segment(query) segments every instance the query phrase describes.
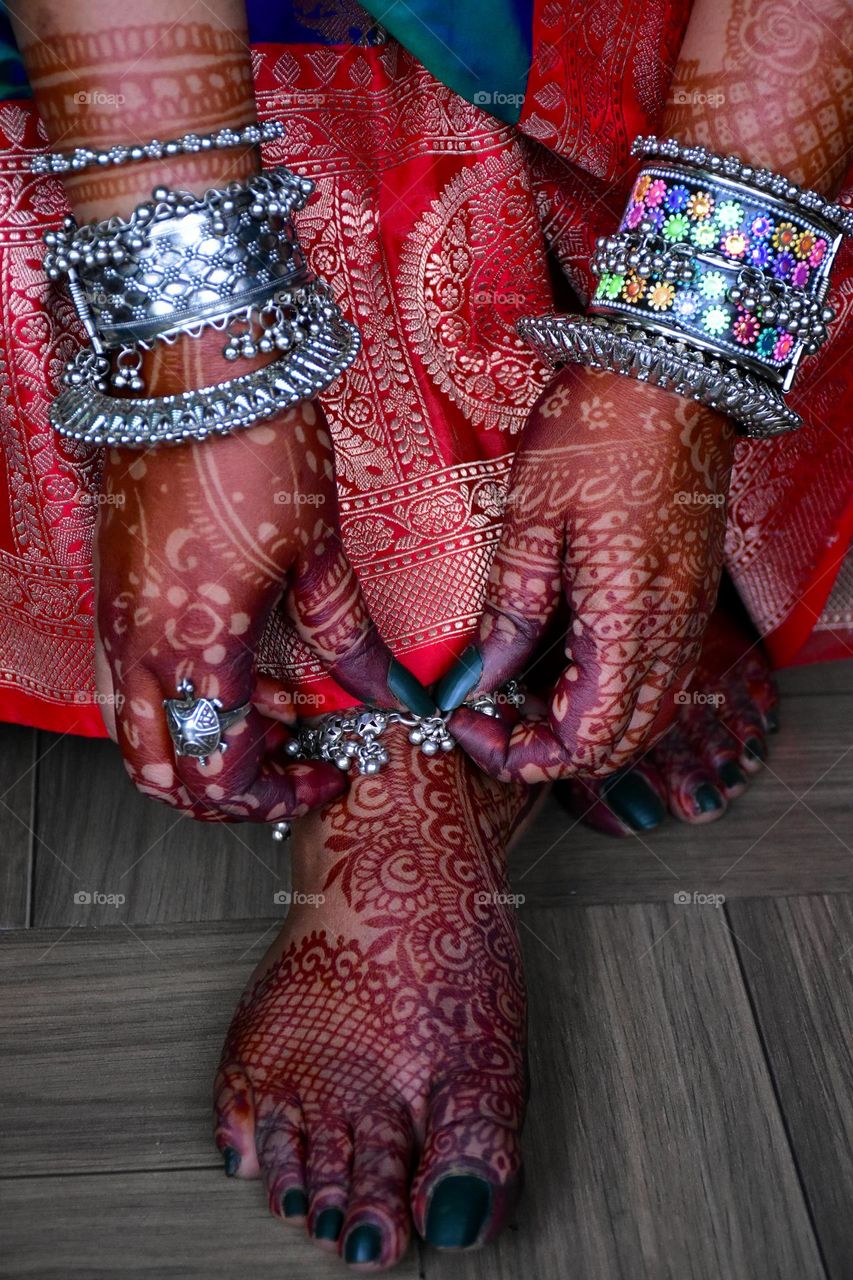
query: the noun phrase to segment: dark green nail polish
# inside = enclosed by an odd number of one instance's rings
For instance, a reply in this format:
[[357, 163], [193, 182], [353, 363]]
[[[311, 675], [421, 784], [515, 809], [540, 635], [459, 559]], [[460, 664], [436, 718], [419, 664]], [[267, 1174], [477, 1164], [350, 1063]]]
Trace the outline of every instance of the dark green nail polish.
[[329, 1208], [322, 1211], [316, 1220], [313, 1232], [314, 1237], [321, 1240], [336, 1241], [340, 1234], [344, 1219], [344, 1213], [338, 1208]]
[[460, 706], [469, 692], [474, 688], [481, 678], [483, 670], [483, 657], [477, 645], [473, 644], [468, 646], [445, 675], [439, 681], [435, 688], [434, 696], [438, 707], [445, 712], [454, 710]]
[[240, 1167], [241, 1159], [239, 1152], [235, 1149], [231, 1147], [225, 1147], [222, 1151], [224, 1165], [224, 1169], [226, 1176], [231, 1177], [235, 1176]]
[[422, 716], [433, 716], [437, 708], [420, 681], [400, 663], [393, 658], [388, 669], [387, 684], [398, 699], [406, 705], [414, 714]]
[[699, 786], [695, 793], [695, 800], [697, 809], [701, 813], [707, 813], [713, 811], [720, 810], [723, 806], [723, 801], [718, 791], [714, 787], [706, 783]]
[[308, 1202], [306, 1194], [301, 1189], [292, 1189], [284, 1194], [282, 1201], [282, 1209], [285, 1217], [301, 1217], [306, 1215], [308, 1210]]
[[747, 739], [744, 745], [744, 752], [747, 758], [751, 760], [757, 760], [763, 762], [766, 758], [767, 753], [764, 743], [756, 737], [752, 737]]
[[347, 1263], [366, 1263], [378, 1260], [381, 1254], [382, 1238], [379, 1229], [369, 1224], [362, 1224], [349, 1233], [346, 1239], [344, 1250], [344, 1258]]
[[735, 761], [726, 761], [719, 766], [717, 771], [721, 780], [727, 788], [731, 789], [743, 785], [746, 781], [746, 777]]
[[779, 717], [777, 708], [773, 707], [766, 711], [764, 717], [766, 728], [769, 733], [776, 733], [779, 729]]
[[665, 818], [665, 808], [658, 795], [643, 776], [629, 770], [615, 775], [605, 783], [602, 793], [608, 808], [633, 831], [647, 831], [656, 828]]
[[469, 1247], [477, 1241], [488, 1219], [491, 1209], [491, 1185], [482, 1178], [472, 1175], [450, 1175], [440, 1181], [434, 1191], [430, 1201], [425, 1228], [425, 1240], [438, 1248], [457, 1249]]

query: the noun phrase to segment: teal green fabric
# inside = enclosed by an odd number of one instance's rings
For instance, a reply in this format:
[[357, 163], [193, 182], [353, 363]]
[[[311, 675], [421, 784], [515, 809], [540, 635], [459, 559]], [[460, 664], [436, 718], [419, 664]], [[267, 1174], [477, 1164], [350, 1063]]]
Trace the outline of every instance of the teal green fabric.
[[520, 116], [530, 64], [532, 16], [532, 0], [361, 0], [362, 4], [390, 34], [414, 55], [436, 78], [462, 96], [508, 123], [515, 124]]

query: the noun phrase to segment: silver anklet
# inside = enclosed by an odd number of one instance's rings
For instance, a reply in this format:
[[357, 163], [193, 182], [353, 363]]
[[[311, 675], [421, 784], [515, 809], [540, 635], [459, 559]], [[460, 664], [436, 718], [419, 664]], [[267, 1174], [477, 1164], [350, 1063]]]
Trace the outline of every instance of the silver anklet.
[[252, 123], [238, 129], [224, 128], [207, 135], [189, 133], [165, 142], [155, 139], [144, 145], [131, 145], [115, 144], [104, 150], [82, 147], [66, 152], [46, 152], [35, 155], [29, 167], [34, 174], [60, 174], [79, 171], [91, 167], [112, 167], [134, 162], [172, 157], [183, 154], [190, 155], [205, 151], [255, 145], [273, 140], [284, 135], [284, 124], [277, 119], [262, 124]]
[[[446, 725], [453, 712], [439, 713], [429, 716], [406, 714], [395, 709], [376, 709], [364, 708], [345, 713], [333, 713], [324, 717], [315, 725], [300, 725], [284, 749], [293, 759], [329, 761], [346, 773], [354, 766], [361, 775], [376, 775], [388, 762], [388, 754], [380, 739], [391, 725], [400, 724], [409, 729], [408, 740], [425, 755], [432, 756], [451, 750], [456, 745]], [[524, 703], [524, 695], [515, 681], [509, 681], [501, 690], [493, 694], [482, 694], [462, 705], [491, 717], [497, 716], [500, 702], [518, 708]]]

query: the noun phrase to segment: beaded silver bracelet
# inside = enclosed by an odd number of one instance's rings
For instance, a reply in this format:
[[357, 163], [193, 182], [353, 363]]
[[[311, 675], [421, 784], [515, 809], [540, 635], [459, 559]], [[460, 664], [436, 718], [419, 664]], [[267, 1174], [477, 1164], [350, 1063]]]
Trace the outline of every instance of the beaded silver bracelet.
[[524, 318], [518, 329], [552, 364], [574, 361], [664, 386], [734, 416], [745, 435], [761, 438], [799, 427], [802, 420], [784, 402], [802, 358], [819, 350], [834, 313], [825, 305], [830, 270], [844, 233], [853, 232], [853, 213], [768, 171], [756, 170], [733, 157], [718, 157], [700, 147], [683, 147], [676, 141], [642, 137], [634, 142], [633, 153], [655, 157], [639, 173], [617, 233], [599, 240], [591, 265], [599, 280], [586, 317]]
[[252, 123], [235, 130], [227, 127], [206, 135], [189, 133], [165, 142], [155, 139], [145, 144], [115, 144], [105, 149], [79, 147], [67, 152], [44, 152], [33, 157], [29, 167], [34, 174], [63, 174], [93, 167], [108, 168], [141, 161], [175, 157], [182, 154], [191, 155], [206, 151], [256, 145], [277, 139], [284, 134], [284, 124], [277, 119], [262, 124]]

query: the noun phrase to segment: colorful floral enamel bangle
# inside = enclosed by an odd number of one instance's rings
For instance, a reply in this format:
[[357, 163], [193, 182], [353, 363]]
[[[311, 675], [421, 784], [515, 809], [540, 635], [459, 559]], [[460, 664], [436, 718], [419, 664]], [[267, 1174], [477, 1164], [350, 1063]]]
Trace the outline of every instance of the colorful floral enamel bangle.
[[803, 425], [799, 417], [784, 401], [802, 358], [820, 349], [832, 311], [825, 305], [831, 267], [843, 235], [853, 232], [853, 215], [814, 192], [799, 189], [784, 177], [669, 140], [639, 138], [633, 153], [653, 157], [637, 177], [617, 234], [599, 240], [591, 269], [600, 278], [586, 318], [549, 316], [521, 321], [518, 329], [551, 363], [578, 362], [648, 381], [696, 399], [734, 416], [747, 436], [765, 437]]

